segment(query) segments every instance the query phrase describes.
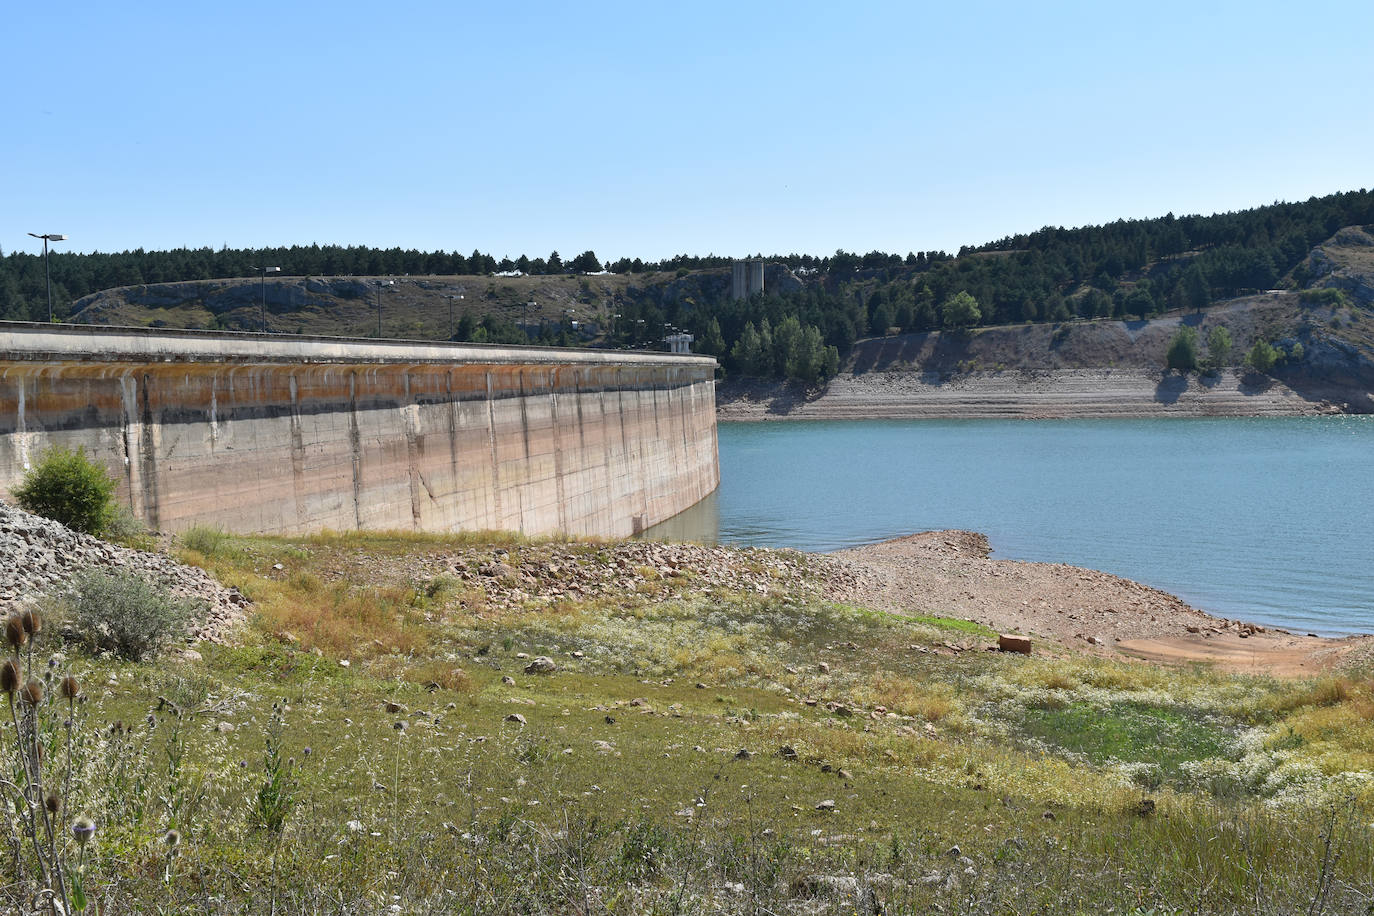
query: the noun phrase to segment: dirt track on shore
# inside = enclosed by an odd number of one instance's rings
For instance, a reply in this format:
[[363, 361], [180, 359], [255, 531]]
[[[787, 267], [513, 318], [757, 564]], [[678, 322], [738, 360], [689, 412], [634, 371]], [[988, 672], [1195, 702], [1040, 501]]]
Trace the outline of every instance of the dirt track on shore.
[[845, 550], [832, 554], [848, 567], [853, 581], [835, 590], [834, 598], [881, 608], [973, 620], [1001, 632], [1017, 632], [1091, 654], [1126, 655], [1162, 663], [1209, 663], [1229, 671], [1278, 676], [1316, 675], [1371, 652], [1371, 637], [1332, 639], [1300, 635], [1240, 621], [1213, 618], [1169, 594], [1117, 576], [1074, 566], [991, 559], [986, 537], [966, 531], [934, 531]]
[[1047, 369], [967, 373], [950, 378], [914, 371], [888, 371], [836, 376], [821, 395], [809, 396], [788, 386], [719, 386], [716, 413], [720, 420], [817, 419], [1103, 418], [1234, 416], [1291, 416], [1339, 412], [1337, 405], [1311, 400], [1275, 380], [1225, 370], [1213, 378], [1188, 377], [1146, 369]]

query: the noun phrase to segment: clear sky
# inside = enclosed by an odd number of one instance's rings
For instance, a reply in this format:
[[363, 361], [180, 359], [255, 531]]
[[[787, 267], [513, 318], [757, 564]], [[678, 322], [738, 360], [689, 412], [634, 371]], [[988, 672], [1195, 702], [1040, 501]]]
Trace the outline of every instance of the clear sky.
[[1374, 19], [1372, 2], [907, 2], [665, 3], [257, 2], [75, 2], [7, 4], [4, 12], [6, 113], [0, 139], [0, 249], [39, 251], [27, 232], [65, 232], [77, 251], [331, 243], [487, 252], [498, 258], [595, 250], [601, 257], [950, 249], [1041, 227], [1236, 209], [1374, 185], [1374, 74], [1368, 50]]

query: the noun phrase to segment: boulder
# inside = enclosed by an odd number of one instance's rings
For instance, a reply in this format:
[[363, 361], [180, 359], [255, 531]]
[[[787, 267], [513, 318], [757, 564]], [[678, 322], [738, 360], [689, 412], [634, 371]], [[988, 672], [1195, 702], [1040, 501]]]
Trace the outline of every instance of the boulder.
[[1028, 655], [1032, 653], [1031, 641], [1029, 637], [1015, 634], [1000, 634], [998, 638], [998, 650], [1005, 652], [1011, 652]]
[[552, 659], [546, 656], [536, 656], [524, 670], [526, 674], [550, 674], [557, 671], [558, 667]]

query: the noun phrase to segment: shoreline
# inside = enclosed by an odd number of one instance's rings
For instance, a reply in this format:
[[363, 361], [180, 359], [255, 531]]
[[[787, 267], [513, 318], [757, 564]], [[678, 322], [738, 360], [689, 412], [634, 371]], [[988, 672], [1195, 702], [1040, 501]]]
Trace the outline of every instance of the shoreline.
[[975, 532], [946, 530], [922, 532], [823, 555], [839, 560], [851, 575], [854, 584], [835, 590], [834, 598], [905, 612], [970, 620], [1002, 633], [1018, 633], [1077, 652], [1103, 656], [1125, 656], [1168, 665], [1207, 663], [1226, 671], [1271, 676], [1316, 676], [1374, 653], [1374, 635], [1359, 634], [1342, 637], [1309, 636], [1241, 620], [1213, 617], [1171, 594], [1109, 573], [1065, 564], [993, 559], [987, 537]]
[[1282, 417], [1351, 413], [1351, 404], [1304, 396], [1276, 379], [1227, 369], [1212, 377], [1183, 376], [1154, 369], [1108, 368], [1102, 369], [1028, 369], [968, 372], [949, 376], [912, 370], [889, 370], [836, 376], [822, 392], [807, 391], [794, 384], [744, 381], [724, 382], [717, 386], [717, 421], [881, 419], [1030, 419], [1194, 417]]

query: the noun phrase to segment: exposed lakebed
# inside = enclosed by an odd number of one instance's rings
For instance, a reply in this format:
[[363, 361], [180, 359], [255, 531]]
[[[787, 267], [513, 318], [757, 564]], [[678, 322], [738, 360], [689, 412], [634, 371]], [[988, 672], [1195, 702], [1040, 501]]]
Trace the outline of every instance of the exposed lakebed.
[[968, 529], [986, 533], [998, 557], [1074, 564], [1121, 575], [1170, 592], [1211, 613], [1327, 635], [1374, 630], [1374, 418], [1338, 416], [1293, 418], [1028, 421], [809, 421], [720, 424], [719, 436], [722, 483], [716, 496], [649, 534], [828, 551], [929, 529]]

